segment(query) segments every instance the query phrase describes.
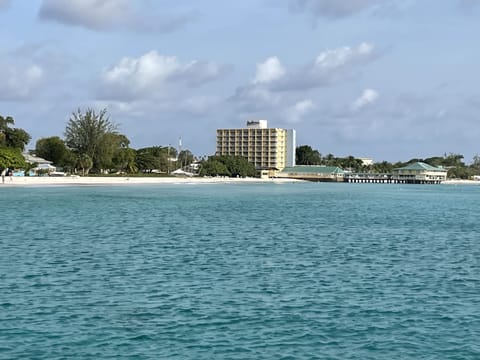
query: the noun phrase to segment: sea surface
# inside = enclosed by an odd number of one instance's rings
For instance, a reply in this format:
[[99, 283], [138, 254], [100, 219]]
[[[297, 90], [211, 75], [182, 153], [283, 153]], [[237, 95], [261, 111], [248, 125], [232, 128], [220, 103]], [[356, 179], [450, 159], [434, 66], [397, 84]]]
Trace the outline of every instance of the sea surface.
[[246, 184], [49, 187], [0, 188], [0, 359], [480, 359], [480, 186], [303, 183], [273, 184]]

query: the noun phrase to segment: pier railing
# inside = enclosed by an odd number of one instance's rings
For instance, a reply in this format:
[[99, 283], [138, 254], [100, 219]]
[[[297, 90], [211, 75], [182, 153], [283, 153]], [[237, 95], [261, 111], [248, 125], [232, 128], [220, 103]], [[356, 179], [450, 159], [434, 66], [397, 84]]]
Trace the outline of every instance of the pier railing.
[[442, 180], [438, 179], [429, 179], [422, 176], [410, 175], [396, 175], [385, 173], [381, 174], [377, 173], [345, 173], [343, 179], [344, 177], [344, 182], [355, 183], [382, 183], [405, 184], [440, 184]]

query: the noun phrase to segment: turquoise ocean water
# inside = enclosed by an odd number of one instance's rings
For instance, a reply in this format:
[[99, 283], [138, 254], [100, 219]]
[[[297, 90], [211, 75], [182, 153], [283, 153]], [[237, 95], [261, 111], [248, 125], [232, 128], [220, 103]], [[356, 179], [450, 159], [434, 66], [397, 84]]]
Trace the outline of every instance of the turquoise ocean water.
[[480, 186], [441, 186], [303, 183], [296, 184], [161, 185], [157, 186], [0, 188], [0, 359], [412, 359], [480, 359]]

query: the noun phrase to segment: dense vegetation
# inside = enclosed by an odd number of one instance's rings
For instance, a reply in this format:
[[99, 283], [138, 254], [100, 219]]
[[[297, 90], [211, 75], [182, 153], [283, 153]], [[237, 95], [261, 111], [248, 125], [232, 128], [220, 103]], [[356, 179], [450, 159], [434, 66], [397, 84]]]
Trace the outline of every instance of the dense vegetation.
[[11, 127], [15, 124], [14, 119], [9, 116], [6, 117], [0, 116], [0, 171], [6, 168], [25, 168], [27, 165], [22, 154], [22, 152], [32, 137], [28, 134], [25, 130]]
[[75, 111], [67, 124], [65, 132], [65, 141], [57, 137], [44, 138], [37, 141], [35, 152], [39, 156], [51, 161], [71, 172], [78, 172], [85, 175], [92, 173], [96, 174], [119, 173], [143, 173], [162, 172], [167, 173], [181, 166], [186, 165], [194, 161], [194, 156], [190, 151], [184, 150], [177, 154], [177, 150], [171, 146], [165, 147], [157, 146], [143, 148], [136, 150], [129, 147], [130, 141], [126, 136], [118, 132], [118, 126], [109, 119], [105, 109], [97, 113], [92, 109], [88, 109], [84, 114], [79, 110]]
[[241, 177], [252, 177], [256, 176], [256, 170], [253, 164], [249, 163], [246, 159], [240, 156], [210, 156], [208, 159], [202, 162], [202, 166], [200, 172], [200, 176], [218, 176]]
[[[126, 136], [118, 132], [116, 124], [110, 120], [105, 109], [98, 113], [92, 109], [87, 109], [84, 113], [79, 109], [73, 113], [66, 126], [63, 139], [57, 136], [42, 138], [37, 141], [34, 151], [35, 155], [50, 161], [67, 172], [85, 175], [92, 173], [100, 174], [115, 173], [135, 173], [168, 172], [189, 164], [194, 161], [194, 155], [188, 150], [183, 150], [178, 154], [176, 148], [159, 146], [143, 148], [136, 150], [129, 147], [130, 141]], [[22, 129], [12, 128], [15, 120], [11, 117], [0, 117], [0, 171], [7, 167], [12, 168], [30, 169], [35, 165], [26, 163], [22, 154], [31, 137], [27, 132]]]

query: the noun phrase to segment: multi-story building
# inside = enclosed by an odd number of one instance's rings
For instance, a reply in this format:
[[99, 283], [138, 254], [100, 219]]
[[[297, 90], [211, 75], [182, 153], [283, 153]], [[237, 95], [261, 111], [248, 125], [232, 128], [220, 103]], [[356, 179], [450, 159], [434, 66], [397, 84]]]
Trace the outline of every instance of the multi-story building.
[[295, 130], [291, 129], [267, 128], [267, 120], [247, 121], [247, 128], [235, 129], [217, 129], [217, 155], [232, 155], [241, 156], [245, 158], [254, 165], [257, 169], [262, 170], [269, 169], [273, 171], [281, 170], [286, 167], [295, 165], [295, 158], [296, 136]]

